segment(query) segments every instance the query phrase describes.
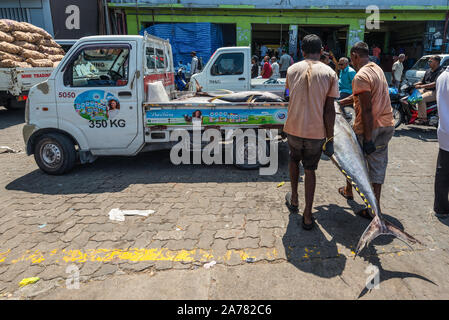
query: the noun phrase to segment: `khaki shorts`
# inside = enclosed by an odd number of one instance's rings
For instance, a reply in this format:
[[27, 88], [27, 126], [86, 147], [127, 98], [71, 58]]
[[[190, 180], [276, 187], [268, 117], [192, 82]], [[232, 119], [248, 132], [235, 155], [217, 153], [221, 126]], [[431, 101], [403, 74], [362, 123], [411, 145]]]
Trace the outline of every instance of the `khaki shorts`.
[[[383, 184], [385, 179], [388, 162], [388, 145], [390, 141], [394, 134], [394, 127], [381, 127], [373, 130], [372, 139], [377, 149], [376, 151], [369, 155], [364, 155], [367, 162], [370, 179], [372, 183], [379, 184]], [[359, 143], [363, 146], [363, 135], [357, 135]]]
[[301, 162], [305, 170], [310, 170], [314, 171], [318, 168], [318, 164], [322, 153], [322, 147], [326, 139], [312, 139], [302, 138], [287, 134], [288, 138], [288, 142], [290, 151], [289, 153], [291, 161], [297, 162]]

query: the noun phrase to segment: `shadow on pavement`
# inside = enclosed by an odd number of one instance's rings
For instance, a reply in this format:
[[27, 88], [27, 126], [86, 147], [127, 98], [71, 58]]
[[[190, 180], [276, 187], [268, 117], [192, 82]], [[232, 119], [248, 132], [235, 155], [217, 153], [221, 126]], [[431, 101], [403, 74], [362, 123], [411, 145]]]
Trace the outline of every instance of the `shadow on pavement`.
[[223, 182], [227, 183], [256, 182], [276, 182], [289, 181], [288, 170], [288, 150], [281, 147], [279, 154], [279, 166], [276, 174], [269, 176], [260, 175], [258, 170], [241, 170], [232, 165], [173, 165], [170, 160], [170, 151], [158, 151], [142, 153], [134, 157], [100, 157], [93, 164], [77, 165], [71, 172], [61, 176], [54, 176], [48, 175], [37, 169], [9, 183], [5, 189], [42, 194], [69, 194], [115, 192], [119, 192], [132, 184], [192, 183]]
[[400, 128], [395, 130], [394, 136], [397, 137], [406, 136], [404, 137], [409, 137], [423, 141], [428, 142], [437, 142], [437, 131], [435, 128], [429, 127], [407, 126], [408, 127], [402, 126]]
[[9, 110], [2, 107], [0, 107], [0, 130], [3, 129], [23, 123], [24, 123], [25, 119], [24, 113], [24, 109], [13, 109]]
[[[316, 207], [314, 214], [317, 223], [320, 227], [316, 227], [311, 231], [303, 230], [301, 226], [302, 216], [298, 214], [290, 214], [287, 229], [282, 239], [288, 262], [303, 272], [308, 272], [323, 278], [332, 278], [342, 274], [346, 264], [347, 257], [339, 253], [337, 243], [351, 250], [355, 250], [358, 241], [370, 222], [349, 212], [350, 208], [345, 208], [333, 204], [329, 205]], [[376, 239], [360, 253], [360, 257], [371, 264], [379, 268], [381, 282], [394, 278], [417, 278], [437, 285], [432, 281], [420, 275], [407, 272], [392, 271], [383, 269], [377, 251], [374, 246], [383, 246], [389, 244], [394, 240], [392, 236], [381, 236]], [[396, 219], [388, 215], [384, 215], [386, 219], [402, 229], [402, 224]], [[365, 286], [357, 298], [363, 297], [369, 291]]]

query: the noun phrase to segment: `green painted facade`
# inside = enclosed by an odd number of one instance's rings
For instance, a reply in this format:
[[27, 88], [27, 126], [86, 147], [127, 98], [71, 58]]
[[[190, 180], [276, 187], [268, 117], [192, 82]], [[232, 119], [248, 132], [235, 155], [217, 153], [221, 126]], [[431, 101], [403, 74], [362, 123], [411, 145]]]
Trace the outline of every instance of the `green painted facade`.
[[[305, 26], [309, 25], [320, 26], [348, 26], [347, 52], [355, 42], [364, 40], [365, 26], [365, 19], [370, 15], [360, 10], [331, 10], [323, 8], [312, 10], [271, 10], [253, 9], [249, 6], [221, 6], [217, 8], [200, 9], [194, 8], [186, 8], [181, 4], [176, 5], [158, 5], [152, 8], [139, 6], [136, 11], [136, 6], [122, 7], [118, 8], [126, 10], [128, 34], [137, 34], [140, 29], [137, 24], [157, 22], [162, 23], [200, 22], [221, 23], [231, 23], [236, 24], [236, 39], [238, 46], [251, 46], [251, 24], [284, 24]], [[446, 14], [446, 7], [439, 7], [429, 6], [424, 8], [407, 6], [394, 8], [398, 10], [380, 11], [380, 21], [444, 21]], [[114, 8], [115, 4], [109, 3], [110, 8]]]

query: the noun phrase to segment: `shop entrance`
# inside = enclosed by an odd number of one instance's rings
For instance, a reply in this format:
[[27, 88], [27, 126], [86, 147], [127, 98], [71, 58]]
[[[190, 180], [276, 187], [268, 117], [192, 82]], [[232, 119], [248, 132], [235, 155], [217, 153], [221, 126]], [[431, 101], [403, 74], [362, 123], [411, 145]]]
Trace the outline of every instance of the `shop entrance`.
[[398, 55], [404, 53], [407, 58], [404, 64], [404, 69], [407, 70], [412, 67], [417, 60], [424, 54], [424, 45], [423, 41], [426, 30], [426, 22], [416, 21], [409, 21], [405, 22], [399, 21], [389, 21], [380, 23], [380, 29], [365, 32], [365, 41], [369, 46], [371, 55], [373, 46], [376, 45], [381, 49], [380, 65], [385, 72], [389, 73]]
[[251, 24], [252, 38], [252, 54], [262, 58], [262, 54], [267, 54], [270, 56], [275, 56], [279, 58], [281, 54], [282, 47], [287, 48], [289, 36], [289, 24]]

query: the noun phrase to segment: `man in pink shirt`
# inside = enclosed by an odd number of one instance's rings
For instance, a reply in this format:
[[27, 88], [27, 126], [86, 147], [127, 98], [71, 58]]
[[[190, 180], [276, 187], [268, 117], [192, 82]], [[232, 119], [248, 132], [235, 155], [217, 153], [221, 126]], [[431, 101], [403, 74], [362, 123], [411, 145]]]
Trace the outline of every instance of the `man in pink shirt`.
[[339, 97], [338, 78], [335, 72], [328, 66], [320, 62], [319, 59], [323, 51], [321, 39], [317, 35], [311, 34], [303, 38], [302, 50], [305, 60], [294, 64], [287, 69], [286, 88], [290, 90], [290, 95], [287, 118], [283, 131], [287, 133], [290, 152], [289, 169], [291, 184], [291, 191], [286, 196], [286, 205], [292, 213], [297, 213], [299, 209], [298, 193], [299, 167], [301, 161], [305, 172], [305, 207], [303, 215], [302, 227], [306, 230], [311, 230], [314, 224], [312, 215], [313, 201], [316, 183], [316, 175], [315, 175], [322, 152], [330, 157], [333, 153], [333, 140], [335, 116], [334, 100]]

